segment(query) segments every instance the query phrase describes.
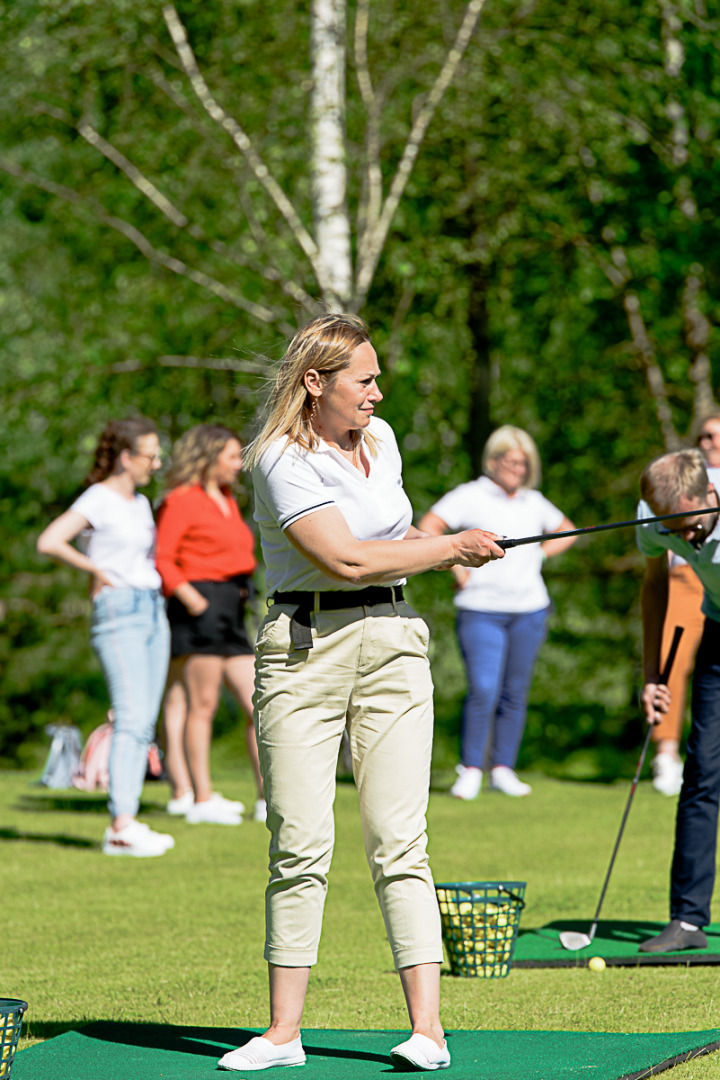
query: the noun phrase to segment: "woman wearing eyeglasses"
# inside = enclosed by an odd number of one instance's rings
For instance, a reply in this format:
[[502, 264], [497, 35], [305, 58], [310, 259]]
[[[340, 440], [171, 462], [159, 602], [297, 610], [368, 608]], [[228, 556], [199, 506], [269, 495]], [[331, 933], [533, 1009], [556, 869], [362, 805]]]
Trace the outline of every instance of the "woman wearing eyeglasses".
[[[666, 796], [679, 795], [683, 777], [683, 762], [679, 751], [685, 714], [688, 684], [696, 653], [702, 636], [705, 620], [701, 610], [703, 588], [694, 571], [683, 558], [668, 551], [669, 569], [668, 583], [669, 588], [667, 613], [664, 626], [662, 649], [663, 658], [667, 657], [675, 626], [681, 625], [685, 631], [678, 650], [668, 684], [671, 696], [671, 703], [661, 722], [654, 727], [651, 736], [655, 746], [655, 756], [652, 763], [654, 789]], [[709, 467], [720, 468], [720, 413], [714, 413], [707, 416], [699, 425], [697, 444], [704, 456]]]
[[[160, 589], [161, 581], [154, 562], [155, 527], [149, 500], [135, 489], [147, 485], [161, 464], [159, 439], [153, 422], [139, 417], [107, 423], [98, 441], [93, 467], [85, 482], [85, 489], [70, 507], [44, 530], [37, 542], [38, 551], [90, 575], [93, 606], [90, 640], [103, 669], [116, 719], [109, 764], [109, 808], [112, 821], [103, 838], [104, 854], [143, 857], [160, 856], [175, 845], [172, 836], [155, 832], [137, 820], [140, 798], [166, 677], [169, 655], [169, 631]], [[72, 542], [82, 536], [86, 542], [82, 552]]]

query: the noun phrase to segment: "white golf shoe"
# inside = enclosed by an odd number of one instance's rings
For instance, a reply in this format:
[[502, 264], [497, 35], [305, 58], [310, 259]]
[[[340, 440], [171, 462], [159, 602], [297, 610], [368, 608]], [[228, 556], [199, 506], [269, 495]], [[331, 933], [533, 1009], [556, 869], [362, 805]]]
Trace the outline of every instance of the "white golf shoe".
[[491, 789], [499, 791], [509, 796], [520, 797], [529, 795], [532, 790], [531, 786], [521, 781], [512, 769], [506, 766], [497, 766], [492, 768], [490, 784]]
[[475, 767], [468, 767], [461, 764], [456, 766], [458, 778], [450, 790], [451, 796], [463, 800], [473, 800], [477, 798], [480, 792], [482, 783], [482, 770]]
[[667, 796], [677, 796], [681, 790], [683, 778], [683, 764], [682, 760], [667, 752], [661, 752], [656, 755], [652, 763], [653, 779], [652, 783], [655, 790]]
[[406, 1069], [410, 1067], [419, 1071], [433, 1071], [450, 1067], [451, 1057], [445, 1041], [441, 1048], [431, 1039], [419, 1033], [415, 1033], [407, 1040], [391, 1049], [391, 1058], [394, 1064], [398, 1064]]
[[305, 1064], [305, 1054], [300, 1037], [286, 1044], [275, 1046], [263, 1037], [257, 1036], [241, 1047], [225, 1054], [218, 1062], [219, 1069], [242, 1072], [259, 1071], [280, 1066], [300, 1066]]

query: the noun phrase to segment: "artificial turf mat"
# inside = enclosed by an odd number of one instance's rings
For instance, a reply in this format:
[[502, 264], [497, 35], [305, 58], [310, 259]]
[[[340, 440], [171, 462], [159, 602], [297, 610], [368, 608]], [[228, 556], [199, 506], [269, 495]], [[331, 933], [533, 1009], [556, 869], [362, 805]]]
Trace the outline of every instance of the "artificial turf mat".
[[513, 960], [513, 967], [566, 967], [585, 966], [591, 956], [601, 956], [608, 966], [651, 966], [671, 964], [708, 965], [720, 963], [720, 924], [712, 924], [705, 929], [708, 940], [707, 948], [657, 954], [638, 953], [639, 944], [660, 932], [667, 923], [647, 921], [599, 921], [594, 939], [589, 946], [575, 952], [564, 949], [559, 940], [560, 932], [570, 930], [588, 933], [591, 920], [558, 920], [536, 929], [520, 929]]
[[[460, 1031], [447, 1034], [453, 1060], [450, 1076], [457, 1080], [555, 1080], [592, 1075], [594, 1080], [636, 1080], [720, 1047], [720, 1028], [705, 1031], [656, 1034], [637, 1034], [518, 1031]], [[77, 1032], [69, 1032], [17, 1053], [11, 1080], [200, 1080], [204, 1077], [242, 1075], [217, 1071], [216, 1060], [228, 1049], [242, 1043], [258, 1031], [102, 1022], [94, 1023]], [[308, 1060], [302, 1074], [321, 1080], [363, 1080], [397, 1072], [390, 1062], [389, 1049], [407, 1036], [407, 1032], [304, 1030], [303, 1040]]]

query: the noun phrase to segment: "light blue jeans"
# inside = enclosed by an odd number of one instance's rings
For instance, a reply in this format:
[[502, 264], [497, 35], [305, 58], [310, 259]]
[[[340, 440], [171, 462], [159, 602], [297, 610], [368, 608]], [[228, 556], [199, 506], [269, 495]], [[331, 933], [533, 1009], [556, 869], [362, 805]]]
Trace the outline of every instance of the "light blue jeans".
[[91, 643], [103, 668], [115, 717], [115, 726], [109, 762], [109, 811], [114, 818], [127, 814], [136, 816], [147, 767], [148, 747], [153, 740], [168, 669], [170, 638], [164, 603], [160, 593], [153, 590], [124, 587], [104, 587], [94, 600], [91, 630]]

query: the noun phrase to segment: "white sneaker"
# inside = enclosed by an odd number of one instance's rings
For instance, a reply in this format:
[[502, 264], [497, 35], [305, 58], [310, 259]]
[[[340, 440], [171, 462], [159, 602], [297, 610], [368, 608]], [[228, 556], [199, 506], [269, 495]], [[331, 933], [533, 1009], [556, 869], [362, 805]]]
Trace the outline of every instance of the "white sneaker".
[[407, 1068], [407, 1064], [420, 1071], [432, 1071], [449, 1067], [452, 1062], [446, 1041], [440, 1048], [435, 1041], [421, 1034], [415, 1033], [409, 1039], [393, 1048], [390, 1053], [394, 1064], [401, 1064]]
[[245, 806], [241, 801], [235, 800], [229, 800], [217, 792], [213, 792], [211, 796], [211, 800], [225, 805], [226, 808], [233, 809], [236, 813], [241, 814], [245, 811]]
[[652, 783], [655, 790], [667, 796], [677, 796], [681, 790], [683, 778], [683, 764], [682, 760], [667, 752], [661, 752], [656, 755], [652, 763], [653, 779]]
[[170, 799], [166, 807], [166, 812], [173, 816], [184, 816], [194, 803], [194, 794], [191, 788], [175, 799]]
[[526, 796], [530, 794], [532, 790], [531, 786], [521, 781], [512, 769], [506, 766], [497, 766], [492, 768], [491, 775], [490, 786], [492, 790], [497, 790], [507, 795], [517, 797]]
[[286, 1044], [275, 1046], [267, 1039], [259, 1036], [253, 1038], [243, 1046], [227, 1053], [218, 1062], [218, 1067], [225, 1070], [240, 1071], [257, 1071], [278, 1066], [295, 1066], [304, 1065], [306, 1060], [300, 1037]]
[[263, 798], [259, 798], [255, 803], [254, 820], [257, 822], [266, 822], [267, 818], [267, 806], [266, 802]]
[[482, 770], [475, 767], [467, 767], [460, 764], [455, 767], [458, 774], [458, 778], [450, 790], [451, 796], [464, 800], [473, 800], [477, 798], [481, 790], [482, 778]]
[[212, 798], [202, 802], [195, 802], [186, 815], [186, 821], [191, 824], [208, 823], [232, 826], [240, 825], [242, 821], [241, 814], [223, 799]]
[[108, 827], [105, 832], [102, 847], [103, 852], [108, 855], [142, 857], [153, 857], [163, 855], [174, 846], [174, 838], [167, 834], [163, 834], [152, 831], [146, 824], [133, 820], [121, 830], [115, 831], [112, 827]]

